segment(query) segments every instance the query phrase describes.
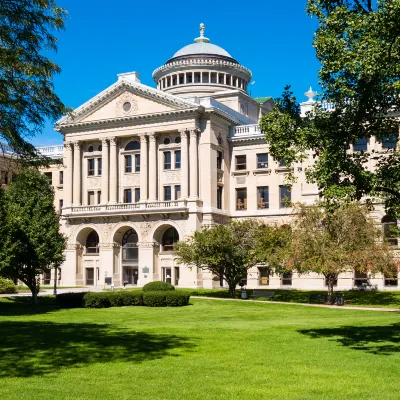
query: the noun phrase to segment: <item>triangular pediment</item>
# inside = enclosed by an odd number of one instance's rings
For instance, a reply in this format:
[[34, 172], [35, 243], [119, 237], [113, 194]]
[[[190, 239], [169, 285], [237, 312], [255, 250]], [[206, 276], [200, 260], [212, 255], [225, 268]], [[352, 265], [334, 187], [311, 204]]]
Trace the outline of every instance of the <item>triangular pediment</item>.
[[60, 127], [67, 124], [85, 122], [113, 120], [117, 118], [132, 117], [143, 115], [148, 115], [172, 111], [197, 108], [198, 104], [136, 82], [122, 79], [117, 82], [75, 110], [71, 115], [63, 117], [57, 124]]

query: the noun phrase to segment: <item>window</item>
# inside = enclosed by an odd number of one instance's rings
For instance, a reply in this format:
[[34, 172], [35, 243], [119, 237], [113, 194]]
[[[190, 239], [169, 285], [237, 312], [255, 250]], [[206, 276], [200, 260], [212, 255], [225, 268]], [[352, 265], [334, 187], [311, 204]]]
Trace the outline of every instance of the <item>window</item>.
[[126, 155], [125, 158], [125, 173], [129, 173], [132, 172], [132, 156], [130, 155]]
[[386, 276], [385, 274], [384, 279], [384, 286], [398, 287], [398, 278], [395, 274], [395, 276]]
[[140, 142], [136, 140], [132, 141], [130, 141], [125, 147], [125, 151], [141, 150], [140, 149]]
[[1, 184], [8, 185], [9, 181], [9, 176], [7, 171], [1, 171]]
[[124, 203], [132, 203], [132, 190], [130, 189], [125, 189], [124, 192]]
[[88, 148], [88, 152], [93, 152], [94, 150], [94, 148], [91, 144]]
[[169, 145], [171, 141], [169, 137], [167, 137], [165, 138], [163, 143], [165, 144], [163, 145]]
[[97, 161], [97, 173], [98, 175], [102, 175], [102, 158], [98, 158]]
[[100, 145], [102, 144], [98, 145], [98, 151], [101, 152], [102, 150], [102, 145]]
[[180, 144], [181, 142], [181, 137], [180, 136], [176, 136], [174, 141], [175, 141], [176, 144]]
[[268, 168], [268, 155], [267, 153], [263, 153], [261, 154], [257, 154], [257, 168], [260, 169], [264, 168]]
[[356, 287], [363, 286], [367, 285], [369, 280], [368, 275], [364, 272], [359, 271], [355, 270], [354, 273], [354, 284]]
[[393, 246], [397, 246], [398, 245], [398, 241], [397, 236], [398, 236], [397, 227], [397, 220], [387, 215], [383, 217], [381, 221], [382, 225], [383, 235], [384, 240]]
[[236, 199], [237, 205], [236, 209], [239, 210], [247, 210], [247, 188], [238, 188], [240, 189], [236, 189]]
[[288, 163], [286, 158], [282, 158], [279, 162], [279, 167], [288, 167]]
[[167, 151], [169, 152], [164, 152], [164, 169], [171, 169], [171, 152]]
[[140, 200], [140, 188], [136, 188], [134, 189], [135, 191], [135, 202], [139, 202]]
[[181, 197], [181, 186], [179, 185], [175, 185], [175, 200], [180, 199]]
[[393, 133], [388, 135], [387, 135], [382, 138], [382, 147], [385, 149], [394, 149], [396, 148], [397, 140], [397, 135]]
[[262, 209], [269, 208], [269, 188], [268, 186], [264, 186], [262, 187], [258, 187], [257, 190], [257, 202], [258, 206], [257, 207], [258, 209]]
[[260, 267], [258, 268], [259, 274], [259, 285], [269, 285], [269, 280], [270, 272], [268, 268], [266, 267]]
[[246, 155], [239, 155], [241, 156], [236, 156], [236, 170], [246, 170]]
[[279, 186], [280, 204], [280, 208], [285, 208], [290, 206], [291, 200], [291, 187], [286, 185], [281, 185]]
[[179, 235], [177, 231], [174, 227], [169, 227], [164, 233], [162, 239], [162, 250], [165, 251], [173, 251], [174, 249], [174, 244], [179, 241]]
[[285, 272], [287, 273], [283, 273], [282, 278], [282, 285], [284, 285], [288, 286], [292, 285], [292, 272]]
[[140, 154], [136, 154], [135, 157], [135, 172], [140, 172]]
[[218, 151], [217, 154], [217, 169], [222, 169], [223, 157], [223, 153], [222, 151]]
[[59, 174], [59, 184], [62, 185], [63, 185], [63, 180], [64, 174], [63, 176], [63, 171], [60, 171]]
[[97, 194], [97, 204], [101, 204], [101, 191], [98, 191]]
[[95, 174], [95, 160], [93, 159], [88, 159], [88, 175], [90, 176], [94, 176]]
[[88, 194], [88, 205], [94, 205], [95, 194], [94, 191], [89, 191]]
[[91, 231], [88, 236], [86, 242], [86, 252], [91, 254], [95, 254], [99, 253], [99, 237], [96, 231]]
[[52, 183], [52, 172], [45, 172], [44, 174], [48, 179], [51, 186]]
[[45, 285], [49, 285], [51, 281], [51, 271], [50, 269], [46, 269], [44, 272], [43, 280], [43, 284]]
[[61, 211], [63, 207], [63, 199], [60, 199], [59, 202], [59, 210], [61, 213]]
[[171, 199], [171, 186], [164, 186], [164, 200], [166, 201], [170, 201]]
[[182, 151], [178, 150], [176, 151], [175, 152], [175, 169], [180, 169], [181, 167], [181, 152]]
[[222, 186], [218, 186], [217, 189], [217, 208], [219, 209], [223, 209], [223, 188]]
[[366, 151], [367, 149], [368, 142], [366, 137], [363, 137], [359, 139], [354, 143], [353, 148], [355, 152], [362, 151]]

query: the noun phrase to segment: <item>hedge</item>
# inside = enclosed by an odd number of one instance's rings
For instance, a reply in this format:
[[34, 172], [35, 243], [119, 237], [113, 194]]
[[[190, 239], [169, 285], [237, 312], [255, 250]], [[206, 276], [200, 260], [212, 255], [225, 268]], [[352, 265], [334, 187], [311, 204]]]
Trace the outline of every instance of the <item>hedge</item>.
[[59, 294], [56, 296], [56, 300], [58, 304], [61, 308], [78, 308], [83, 307], [83, 300], [84, 296], [89, 292], [79, 292], [75, 293], [65, 293]]
[[183, 306], [188, 305], [190, 297], [187, 293], [177, 291], [173, 292], [152, 291], [154, 292], [143, 292], [143, 302], [145, 306], [154, 307], [177, 306]]
[[144, 285], [142, 290], [146, 292], [165, 291], [174, 291], [175, 289], [175, 287], [171, 284], [166, 282], [158, 281], [153, 281]]

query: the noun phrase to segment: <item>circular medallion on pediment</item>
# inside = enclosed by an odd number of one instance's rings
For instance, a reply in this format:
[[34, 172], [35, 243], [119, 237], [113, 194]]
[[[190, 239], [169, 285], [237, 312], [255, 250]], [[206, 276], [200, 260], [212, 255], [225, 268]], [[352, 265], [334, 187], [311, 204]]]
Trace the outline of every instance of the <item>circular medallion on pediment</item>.
[[137, 102], [132, 93], [128, 92], [124, 92], [119, 98], [117, 102], [116, 107], [117, 115], [120, 116], [126, 116], [131, 115], [136, 113], [138, 109], [138, 105]]

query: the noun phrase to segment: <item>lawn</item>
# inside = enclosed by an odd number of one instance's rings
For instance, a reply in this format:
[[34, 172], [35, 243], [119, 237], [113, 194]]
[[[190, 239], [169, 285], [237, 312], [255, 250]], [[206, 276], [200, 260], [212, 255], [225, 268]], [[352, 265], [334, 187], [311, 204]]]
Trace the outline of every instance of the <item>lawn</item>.
[[53, 298], [42, 299], [43, 304], [37, 312], [31, 311], [25, 304], [27, 299], [20, 298], [13, 301], [0, 299], [0, 399], [188, 399], [192, 400], [223, 399], [333, 399], [399, 399], [398, 384], [400, 376], [400, 313], [317, 308], [269, 303], [236, 302], [219, 300], [194, 299], [191, 306], [179, 308], [126, 307], [103, 309], [79, 309], [59, 310], [52, 304]]

